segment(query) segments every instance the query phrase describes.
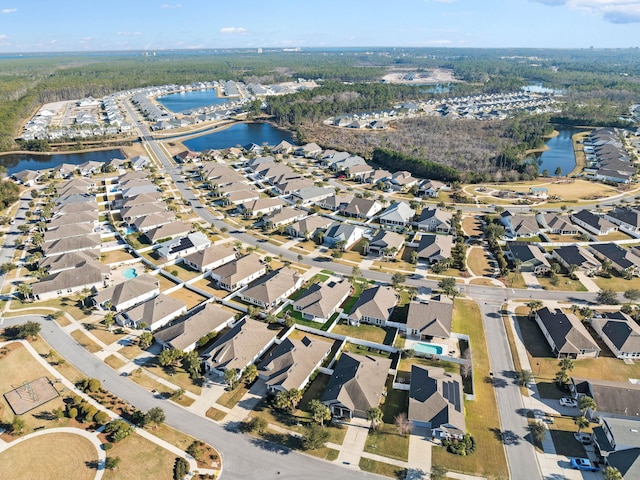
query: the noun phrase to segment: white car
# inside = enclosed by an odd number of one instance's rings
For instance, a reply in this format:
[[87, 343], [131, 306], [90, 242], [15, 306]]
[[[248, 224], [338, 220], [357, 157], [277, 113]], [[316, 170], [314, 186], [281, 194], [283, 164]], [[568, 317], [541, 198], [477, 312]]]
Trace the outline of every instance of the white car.
[[567, 407], [578, 407], [578, 401], [570, 397], [564, 397], [559, 400], [560, 405]]

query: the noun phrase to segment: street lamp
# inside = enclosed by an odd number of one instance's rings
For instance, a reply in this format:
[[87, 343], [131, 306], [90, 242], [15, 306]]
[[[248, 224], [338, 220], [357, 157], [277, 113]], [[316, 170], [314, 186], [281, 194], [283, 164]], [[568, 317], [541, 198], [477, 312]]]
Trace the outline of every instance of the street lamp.
[[537, 374], [538, 378], [540, 374], [541, 365], [538, 361], [536, 364], [538, 366], [538, 370]]

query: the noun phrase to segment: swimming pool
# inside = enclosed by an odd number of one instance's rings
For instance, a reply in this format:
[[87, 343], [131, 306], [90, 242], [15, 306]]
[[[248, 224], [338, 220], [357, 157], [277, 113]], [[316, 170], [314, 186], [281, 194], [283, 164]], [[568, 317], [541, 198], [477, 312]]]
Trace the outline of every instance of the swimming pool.
[[122, 274], [126, 279], [132, 279], [138, 276], [135, 268], [128, 268], [123, 271]]
[[419, 342], [415, 343], [413, 347], [414, 351], [425, 354], [434, 355], [441, 355], [443, 351], [443, 347], [438, 345], [433, 344], [429, 343]]
[[127, 227], [125, 230], [125, 234], [128, 235], [132, 234], [136, 232], [136, 229], [133, 227]]

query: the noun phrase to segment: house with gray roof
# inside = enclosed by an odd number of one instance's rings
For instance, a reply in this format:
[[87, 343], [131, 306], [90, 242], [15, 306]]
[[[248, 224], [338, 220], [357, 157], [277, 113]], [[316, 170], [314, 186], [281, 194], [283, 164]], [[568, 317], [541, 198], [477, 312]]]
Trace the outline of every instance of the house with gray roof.
[[179, 257], [183, 257], [207, 248], [211, 247], [211, 241], [204, 233], [198, 232], [193, 232], [181, 237], [158, 244], [155, 249], [159, 257], [170, 261]]
[[99, 225], [99, 214], [96, 206], [96, 210], [92, 210], [70, 213], [57, 213], [47, 222], [46, 229], [53, 229], [62, 226], [77, 224], [89, 224], [93, 229], [97, 229]]
[[245, 316], [239, 321], [223, 336], [218, 340], [206, 351], [202, 355], [207, 372], [222, 376], [226, 370], [232, 369], [240, 376], [244, 370], [249, 364], [253, 363], [269, 349], [274, 343], [279, 331], [262, 322], [257, 321]]
[[339, 242], [344, 242], [344, 249], [348, 249], [361, 239], [364, 235], [365, 232], [363, 228], [355, 225], [344, 223], [337, 223], [330, 226], [326, 232], [324, 239], [324, 243], [331, 247], [335, 247]]
[[620, 359], [640, 359], [640, 326], [630, 317], [622, 312], [618, 311], [616, 312], [604, 312], [598, 317], [594, 317], [590, 320], [592, 328], [605, 343], [616, 357]]
[[596, 402], [596, 411], [587, 410], [585, 417], [592, 419], [599, 418], [624, 418], [636, 421], [640, 416], [640, 385], [628, 382], [619, 382], [607, 380], [589, 379], [572, 377], [568, 386], [571, 396], [576, 399], [580, 399], [583, 396], [589, 396]]
[[236, 259], [237, 257], [237, 250], [232, 246], [224, 246], [220, 245], [213, 247], [213, 246], [203, 249], [182, 257], [183, 263], [200, 272], [203, 272], [217, 268]]
[[388, 228], [403, 228], [410, 224], [416, 212], [405, 202], [395, 202], [381, 213], [378, 217], [380, 224]]
[[378, 407], [384, 393], [387, 379], [391, 365], [391, 360], [384, 357], [364, 356], [347, 352], [343, 352], [334, 368], [334, 372], [328, 382], [320, 401], [329, 407], [334, 417], [351, 419], [352, 417], [367, 419], [367, 411], [371, 408]]
[[43, 237], [43, 244], [45, 244], [62, 239], [74, 237], [91, 235], [94, 231], [93, 225], [90, 223], [83, 223], [79, 224], [71, 224], [61, 225], [55, 228], [48, 228]]
[[453, 302], [448, 299], [440, 300], [431, 299], [427, 302], [417, 302], [413, 301], [409, 303], [406, 326], [406, 334], [407, 338], [430, 341], [434, 338], [446, 339], [450, 338], [452, 325], [453, 311]]
[[602, 266], [598, 261], [593, 254], [583, 247], [578, 245], [569, 245], [553, 250], [552, 255], [567, 271], [571, 271], [573, 264], [577, 267], [578, 271], [590, 276], [597, 274], [601, 270]]
[[284, 201], [278, 198], [260, 198], [257, 200], [244, 203], [239, 207], [241, 207], [245, 215], [256, 216], [269, 214], [273, 212], [281, 210], [286, 204]]
[[445, 188], [445, 184], [443, 182], [432, 180], [425, 180], [419, 184], [419, 188], [418, 193], [421, 196], [426, 196], [432, 198], [437, 198], [440, 192]]
[[352, 290], [351, 284], [345, 280], [340, 282], [322, 283], [314, 283], [297, 298], [293, 304], [293, 309], [301, 313], [304, 319], [322, 323], [326, 322], [339, 308], [349, 296]]
[[453, 213], [434, 207], [429, 207], [423, 209], [417, 221], [412, 224], [421, 231], [448, 234], [450, 233], [452, 226], [452, 221]]
[[295, 201], [299, 200], [302, 205], [307, 205], [318, 202], [334, 195], [336, 191], [332, 188], [328, 187], [321, 187], [311, 186], [311, 187], [299, 189], [293, 195]]
[[371, 218], [383, 209], [383, 207], [381, 203], [376, 200], [362, 197], [355, 197], [345, 208], [340, 210], [340, 213], [347, 216], [358, 218]]
[[333, 347], [331, 342], [321, 340], [317, 337], [312, 338], [305, 336], [299, 340], [288, 337], [267, 354], [258, 367], [260, 377], [266, 384], [268, 392], [274, 394], [280, 391], [287, 391], [292, 389], [303, 390], [308, 383], [311, 376], [320, 366]]
[[420, 237], [417, 249], [418, 257], [420, 259], [428, 261], [429, 264], [433, 264], [443, 260], [447, 260], [451, 257], [451, 253], [453, 246], [453, 238], [448, 235], [426, 234]]
[[541, 232], [560, 235], [577, 235], [580, 231], [576, 226], [572, 224], [570, 218], [565, 215], [560, 215], [553, 213], [541, 214], [543, 213], [539, 213], [535, 216], [537, 221], [540, 226]]
[[[147, 274], [143, 274], [129, 280], [120, 283], [100, 291], [92, 297], [93, 304], [100, 308], [110, 310], [121, 311], [143, 302], [160, 294], [160, 286], [158, 277]], [[110, 306], [107, 309], [107, 301]]]
[[101, 246], [100, 234], [90, 234], [83, 236], [78, 236], [63, 238], [43, 244], [41, 247], [45, 257], [60, 255], [72, 252], [77, 252], [87, 250], [99, 249]]
[[622, 206], [615, 206], [612, 210], [604, 214], [604, 218], [610, 222], [619, 226], [620, 230], [633, 234], [640, 234], [640, 210], [634, 208]]
[[137, 218], [141, 217], [145, 217], [152, 214], [162, 213], [166, 211], [164, 204], [156, 202], [157, 203], [137, 204], [128, 206], [121, 209], [120, 214], [122, 218], [127, 224], [132, 225]]
[[281, 209], [263, 217], [263, 222], [270, 228], [278, 228], [300, 220], [308, 215], [306, 211], [290, 207], [285, 207]]
[[197, 312], [187, 318], [161, 330], [157, 331], [154, 335], [154, 339], [165, 348], [180, 350], [184, 352], [190, 352], [196, 348], [198, 340], [207, 335], [213, 332], [219, 332], [233, 323], [235, 316], [235, 312], [228, 308], [212, 303], [207, 303], [204, 307], [200, 308]]
[[48, 274], [53, 274], [65, 270], [72, 269], [88, 261], [94, 261], [99, 263], [100, 259], [100, 249], [96, 248], [96, 249], [85, 250], [77, 252], [66, 253], [66, 254], [41, 258], [38, 263], [39, 267], [46, 269]]
[[181, 221], [172, 221], [172, 222], [154, 227], [144, 232], [144, 234], [149, 240], [153, 244], [157, 243], [160, 240], [171, 238], [188, 234], [192, 228], [191, 224]]
[[537, 275], [540, 275], [549, 272], [551, 268], [550, 264], [543, 252], [538, 246], [521, 242], [507, 242], [506, 255], [515, 262], [519, 262], [519, 269], [523, 272], [531, 272]]
[[368, 323], [385, 327], [392, 313], [398, 300], [398, 296], [396, 292], [392, 287], [380, 285], [365, 290], [361, 293], [348, 316], [348, 320], [351, 325], [360, 325], [360, 323]]
[[355, 197], [353, 194], [347, 193], [338, 193], [340, 194], [335, 194], [315, 202], [316, 205], [320, 207], [328, 210], [335, 211], [344, 210]]
[[399, 254], [406, 239], [404, 235], [394, 232], [380, 229], [369, 242], [367, 249], [367, 253], [377, 254], [379, 256], [385, 256], [395, 257]]
[[13, 174], [10, 176], [15, 179], [19, 183], [26, 186], [34, 186], [41, 178], [43, 174], [39, 171], [27, 170], [23, 170]]
[[603, 457], [606, 464], [617, 469], [622, 474], [622, 478], [631, 480], [632, 479], [640, 478], [640, 422], [636, 419], [628, 419], [610, 418], [606, 417], [602, 418], [600, 426], [594, 428], [592, 436], [596, 449], [596, 453]]
[[116, 315], [115, 319], [118, 324], [124, 327], [139, 328], [142, 323], [146, 324], [148, 329], [152, 331], [159, 329], [174, 319], [187, 312], [187, 306], [183, 301], [161, 293], [158, 295]]
[[640, 258], [637, 254], [637, 250], [628, 249], [614, 243], [606, 243], [602, 244], [592, 244], [587, 249], [599, 260], [603, 262], [610, 261], [611, 267], [623, 276], [627, 277], [640, 275]]
[[169, 224], [175, 221], [176, 217], [174, 213], [167, 211], [156, 213], [148, 215], [139, 217], [134, 220], [133, 225], [140, 232], [146, 232], [158, 227]]
[[552, 309], [545, 307], [536, 311], [535, 317], [536, 321], [555, 356], [559, 358], [581, 359], [582, 358], [597, 358], [600, 353], [600, 349], [583, 324], [574, 314], [569, 313], [565, 313], [560, 309]]
[[603, 217], [595, 214], [588, 210], [582, 210], [573, 214], [570, 217], [574, 223], [595, 235], [607, 235], [617, 230], [618, 226]]
[[317, 215], [313, 215], [302, 219], [286, 227], [287, 234], [296, 238], [314, 238], [320, 231], [324, 232], [334, 222], [329, 218]]
[[35, 300], [42, 301], [63, 296], [67, 296], [82, 292], [86, 289], [91, 290], [97, 290], [105, 287], [110, 277], [110, 271], [108, 266], [103, 266], [98, 262], [91, 260], [87, 260], [71, 269], [66, 269], [44, 277], [32, 285], [32, 294]]
[[505, 228], [505, 233], [509, 236], [514, 238], [531, 237], [538, 235], [540, 231], [540, 228], [534, 216], [522, 215], [515, 215], [507, 211], [503, 211], [500, 216], [500, 219]]
[[229, 291], [234, 291], [248, 284], [266, 273], [267, 267], [256, 254], [249, 254], [225, 264], [212, 270], [210, 277], [215, 282], [222, 288]]
[[408, 419], [416, 426], [431, 429], [431, 436], [439, 439], [454, 438], [460, 439], [466, 434], [466, 425], [464, 411], [464, 398], [462, 377], [458, 374], [445, 372], [444, 368], [436, 367], [425, 368], [417, 365], [412, 365], [409, 396]]
[[270, 309], [285, 301], [287, 297], [300, 288], [304, 282], [303, 276], [295, 270], [287, 267], [283, 267], [268, 274], [256, 280], [245, 290], [241, 292], [240, 296], [242, 300], [249, 303], [266, 309]]

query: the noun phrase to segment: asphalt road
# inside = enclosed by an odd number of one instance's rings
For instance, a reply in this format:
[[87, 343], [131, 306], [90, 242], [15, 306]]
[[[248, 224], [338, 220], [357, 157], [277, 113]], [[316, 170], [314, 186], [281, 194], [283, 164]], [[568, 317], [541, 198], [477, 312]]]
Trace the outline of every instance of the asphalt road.
[[32, 316], [5, 318], [1, 326], [5, 327], [30, 321], [39, 322], [42, 326], [41, 335], [61, 356], [86, 376], [99, 379], [105, 388], [137, 408], [146, 411], [153, 407], [161, 407], [165, 413], [168, 425], [212, 445], [221, 453], [223, 461], [223, 475], [224, 479], [243, 480], [260, 480], [283, 479], [299, 480], [354, 479], [379, 479], [379, 476], [345, 468], [270, 443], [257, 440], [245, 435], [227, 430], [205, 417], [200, 416], [170, 402], [156, 397], [140, 386], [120, 375], [82, 347], [53, 321], [40, 316]]
[[[13, 244], [18, 237], [19, 239], [19, 232], [18, 227], [26, 222], [25, 212], [29, 209], [28, 205], [32, 198], [29, 192], [20, 198], [18, 210], [16, 215], [14, 218], [14, 224], [10, 224], [9, 228], [2, 238], [2, 243], [0, 246], [0, 265], [7, 263], [11, 263], [16, 250]], [[5, 274], [0, 274], [0, 290], [4, 284], [5, 278]]]
[[501, 314], [501, 303], [480, 303], [485, 333], [489, 347], [491, 371], [493, 375], [488, 379], [476, 379], [476, 381], [492, 381], [495, 389], [500, 419], [502, 437], [512, 479], [538, 479], [542, 477], [528, 430], [528, 422], [519, 387], [516, 382], [514, 365]]

